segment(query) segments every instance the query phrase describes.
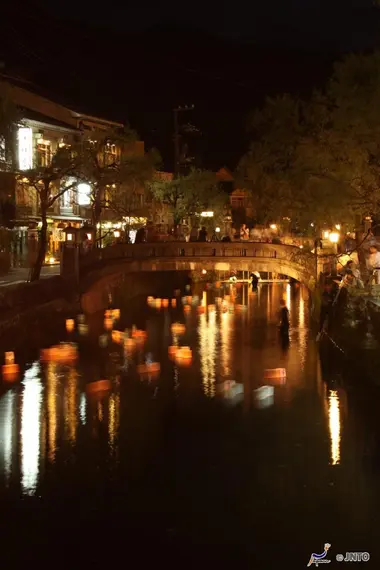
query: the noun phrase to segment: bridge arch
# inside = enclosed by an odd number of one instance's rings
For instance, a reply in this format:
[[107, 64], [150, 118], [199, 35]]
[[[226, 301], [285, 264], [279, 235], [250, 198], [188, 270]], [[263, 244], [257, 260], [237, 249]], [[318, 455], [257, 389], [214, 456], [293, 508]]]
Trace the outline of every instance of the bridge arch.
[[279, 244], [247, 243], [201, 243], [169, 242], [167, 243], [137, 244], [120, 244], [101, 249], [95, 249], [88, 253], [80, 256], [79, 265], [81, 279], [87, 279], [96, 274], [99, 278], [124, 273], [174, 271], [215, 270], [226, 271], [235, 270], [273, 272], [286, 275], [299, 281], [309, 286], [311, 280], [316, 278], [317, 268], [316, 256], [297, 247]]

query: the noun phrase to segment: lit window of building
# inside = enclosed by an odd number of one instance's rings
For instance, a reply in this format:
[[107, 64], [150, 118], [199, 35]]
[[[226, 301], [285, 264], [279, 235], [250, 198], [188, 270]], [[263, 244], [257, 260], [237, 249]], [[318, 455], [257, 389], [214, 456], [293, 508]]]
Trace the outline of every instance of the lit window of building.
[[116, 164], [119, 162], [120, 154], [118, 146], [112, 143], [107, 143], [104, 148], [104, 165], [107, 166], [114, 164]]
[[28, 127], [20, 127], [18, 130], [18, 156], [19, 168], [21, 171], [28, 170], [33, 168], [33, 138], [32, 129]]
[[51, 162], [51, 145], [49, 141], [42, 139], [37, 139], [37, 145], [36, 150], [37, 166], [42, 167], [48, 167]]

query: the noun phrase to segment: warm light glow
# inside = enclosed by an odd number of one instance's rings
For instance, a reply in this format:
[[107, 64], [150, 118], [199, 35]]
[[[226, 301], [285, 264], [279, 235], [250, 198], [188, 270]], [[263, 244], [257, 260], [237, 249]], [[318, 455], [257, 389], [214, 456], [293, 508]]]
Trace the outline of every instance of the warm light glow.
[[277, 229], [277, 225], [275, 224], [271, 224], [270, 227], [270, 229], [275, 230]]
[[203, 269], [202, 272], [203, 275], [207, 274], [207, 270], [205, 269]]
[[323, 237], [324, 239], [328, 239], [330, 234], [331, 233], [327, 230], [323, 232]]
[[57, 404], [59, 381], [57, 371], [57, 365], [53, 362], [49, 362], [46, 369], [47, 389], [47, 402], [48, 424], [48, 455], [49, 461], [53, 463], [55, 459], [58, 422], [58, 417]]
[[8, 352], [5, 352], [5, 364], [9, 365], [14, 363], [14, 352], [10, 352], [12, 351]]
[[86, 236], [89, 241], [93, 240], [92, 239], [92, 234], [91, 233], [87, 233]]
[[120, 415], [120, 398], [119, 394], [111, 394], [109, 400], [109, 423], [108, 428], [109, 440], [109, 444], [112, 450], [114, 449], [115, 442], [117, 435], [119, 427]]
[[336, 465], [340, 463], [340, 453], [341, 431], [340, 405], [338, 393], [337, 391], [330, 390], [328, 397], [328, 408], [329, 426], [331, 445], [331, 464]]
[[39, 472], [40, 454], [41, 412], [43, 388], [40, 378], [39, 379], [40, 368], [38, 363], [34, 363], [30, 369], [26, 371], [23, 383], [25, 388], [22, 395], [21, 414], [21, 457], [22, 489], [25, 494], [32, 495], [36, 492]]
[[221, 230], [220, 227], [216, 227], [215, 229], [216, 233], [220, 233]]
[[74, 319], [67, 319], [66, 322], [66, 328], [67, 332], [71, 332], [73, 331], [75, 326], [75, 322]]
[[120, 234], [121, 235], [119, 230], [115, 230], [114, 233], [114, 237], [116, 238], [120, 238]]
[[73, 241], [73, 234], [69, 233], [68, 233], [66, 237], [67, 241]]
[[89, 184], [85, 183], [81, 183], [77, 185], [77, 190], [78, 202], [79, 206], [89, 206], [91, 203], [91, 187]]
[[11, 390], [4, 394], [0, 401], [0, 453], [3, 459], [5, 476], [8, 480], [12, 472], [13, 452], [13, 448], [16, 440], [15, 436], [16, 420], [15, 416], [16, 412], [16, 394]]
[[33, 138], [32, 129], [28, 127], [23, 127], [18, 129], [18, 147], [19, 169], [23, 171], [25, 170], [29, 170], [33, 168]]
[[215, 377], [216, 355], [216, 337], [217, 333], [216, 320], [216, 311], [209, 313], [207, 323], [207, 314], [200, 315], [198, 328], [199, 344], [199, 348], [201, 363], [201, 368], [203, 380], [203, 389], [206, 396], [211, 397], [215, 396]]
[[331, 243], [337, 243], [339, 241], [339, 237], [340, 237], [339, 233], [335, 232], [331, 232], [329, 235], [329, 239]]
[[205, 212], [201, 212], [201, 217], [205, 217], [210, 218], [214, 216], [214, 212], [212, 211], [203, 211]]
[[341, 225], [340, 224], [336, 224], [335, 227], [338, 231], [339, 230], [341, 229]]
[[54, 257], [50, 257], [49, 259], [49, 263], [52, 264], [54, 264], [56, 261]]

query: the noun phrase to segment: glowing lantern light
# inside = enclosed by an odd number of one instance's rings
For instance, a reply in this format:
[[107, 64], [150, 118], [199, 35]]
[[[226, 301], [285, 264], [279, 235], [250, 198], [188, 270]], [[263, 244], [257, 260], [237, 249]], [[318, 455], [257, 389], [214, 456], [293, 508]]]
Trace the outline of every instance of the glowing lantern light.
[[76, 346], [71, 344], [61, 344], [45, 349], [41, 350], [40, 357], [42, 361], [70, 362], [74, 361], [78, 358], [78, 354]]
[[117, 344], [121, 344], [123, 339], [123, 333], [120, 331], [116, 330], [112, 330], [111, 337], [113, 342]]
[[177, 301], [174, 297], [171, 301], [171, 305], [174, 309], [177, 305]]
[[120, 309], [113, 309], [111, 313], [112, 318], [115, 320], [119, 320], [120, 318]]
[[264, 372], [264, 379], [267, 381], [271, 381], [271, 383], [278, 384], [285, 384], [286, 380], [286, 369], [282, 368], [279, 368], [275, 369], [266, 369]]
[[113, 326], [113, 319], [109, 317], [106, 317], [104, 320], [104, 328], [107, 330], [112, 330]]
[[161, 308], [162, 300], [159, 298], [158, 297], [155, 301], [155, 305], [157, 309], [160, 309]]
[[162, 305], [165, 309], [166, 308], [169, 306], [169, 300], [167, 299], [163, 299], [162, 301]]
[[14, 363], [14, 352], [5, 352], [5, 363], [2, 367], [2, 374], [5, 381], [13, 381], [17, 380], [19, 373], [19, 365]]
[[176, 361], [178, 365], [183, 366], [188, 366], [191, 364], [192, 360], [192, 352], [190, 348], [191, 347], [180, 347], [176, 354]]
[[67, 332], [73, 332], [75, 325], [74, 319], [66, 319], [66, 328]]
[[80, 323], [78, 326], [78, 332], [82, 335], [86, 335], [88, 332], [88, 325], [86, 324]]
[[126, 338], [124, 341], [124, 347], [127, 352], [131, 352], [136, 349], [136, 342], [134, 339], [130, 338]]
[[212, 304], [208, 306], [208, 311], [211, 312], [215, 312], [216, 308], [214, 304]]
[[197, 309], [198, 314], [204, 314], [205, 312], [205, 307], [203, 306], [198, 306]]
[[202, 274], [205, 275], [207, 274], [207, 270], [206, 269], [202, 269]]
[[184, 324], [179, 323], [173, 323], [171, 326], [171, 330], [172, 334], [178, 335], [182, 335], [184, 334], [186, 329]]
[[186, 298], [186, 302], [189, 304], [193, 303], [192, 302], [192, 296], [187, 296]]
[[221, 286], [221, 282], [217, 281], [215, 284], [215, 286], [218, 290]]
[[111, 390], [112, 386], [110, 380], [100, 380], [98, 381], [92, 382], [86, 385], [86, 391], [89, 395], [94, 393], [107, 391]]
[[106, 310], [104, 314], [105, 318], [111, 318], [112, 316], [112, 311], [108, 309], [109, 310]]
[[191, 307], [189, 305], [185, 305], [183, 309], [184, 309], [184, 313], [189, 314], [191, 311]]
[[154, 302], [154, 297], [150, 296], [148, 296], [147, 299], [147, 303], [148, 305], [152, 305]]
[[173, 359], [175, 358], [177, 353], [179, 349], [179, 347], [175, 345], [173, 345], [168, 347], [168, 354], [171, 359]]
[[156, 362], [152, 362], [150, 363], [142, 364], [137, 366], [137, 372], [142, 376], [148, 375], [154, 377], [158, 375], [160, 371], [160, 363]]
[[101, 335], [99, 338], [99, 345], [103, 348], [105, 348], [106, 347], [108, 343], [108, 339], [107, 335]]

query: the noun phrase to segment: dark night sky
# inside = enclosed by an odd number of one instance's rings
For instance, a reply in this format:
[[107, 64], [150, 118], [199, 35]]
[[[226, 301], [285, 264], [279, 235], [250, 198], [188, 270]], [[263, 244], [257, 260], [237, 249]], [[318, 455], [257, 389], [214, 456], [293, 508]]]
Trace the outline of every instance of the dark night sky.
[[148, 147], [157, 146], [164, 158], [166, 168], [172, 168], [173, 150], [173, 106], [195, 103], [195, 111], [189, 119], [200, 128], [202, 135], [193, 141], [204, 167], [218, 168], [225, 164], [233, 169], [248, 143], [245, 127], [247, 114], [254, 108], [261, 105], [266, 97], [286, 92], [305, 97], [315, 88], [322, 88], [331, 73], [332, 63], [345, 52], [367, 49], [377, 44], [380, 37], [380, 10], [373, 7], [373, 0], [231, 0], [217, 3], [213, 0], [143, 2], [97, 3], [93, 0], [4, 0], [0, 7], [0, 57], [5, 63], [5, 71], [28, 79], [32, 88], [75, 108], [88, 113], [128, 122], [136, 129]]
[[110, 3], [108, 11], [104, 3], [87, 0], [66, 0], [60, 3], [49, 0], [34, 0], [38, 5], [60, 17], [64, 16], [127, 32], [145, 29], [167, 20], [181, 24], [191, 25], [225, 37], [244, 38], [260, 42], [282, 42], [300, 46], [315, 47], [335, 45], [344, 50], [359, 49], [372, 43], [378, 29], [379, 19], [374, 18], [373, 9], [373, 0], [224, 0], [217, 2], [213, 0], [194, 0], [184, 3], [177, 0], [166, 0], [147, 2]]

